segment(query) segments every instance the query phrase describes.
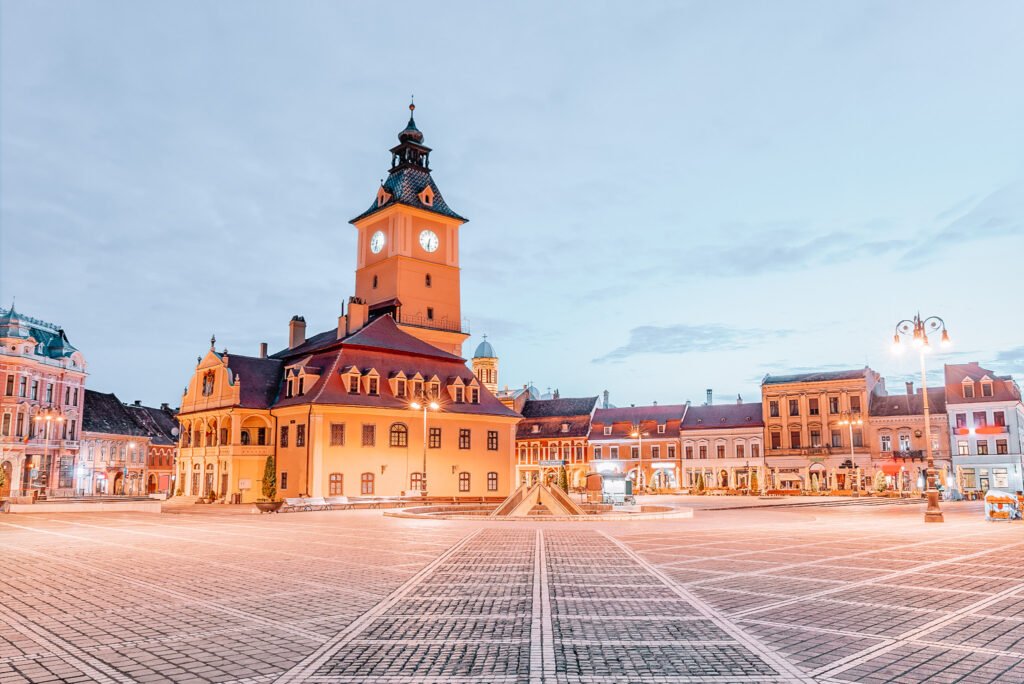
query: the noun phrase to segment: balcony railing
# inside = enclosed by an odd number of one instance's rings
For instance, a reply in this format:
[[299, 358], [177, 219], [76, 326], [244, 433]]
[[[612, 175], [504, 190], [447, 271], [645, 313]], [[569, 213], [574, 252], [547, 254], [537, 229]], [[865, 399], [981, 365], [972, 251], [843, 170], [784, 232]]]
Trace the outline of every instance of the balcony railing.
[[901, 450], [893, 451], [892, 454], [893, 458], [900, 459], [911, 459], [909, 460], [925, 459], [925, 450], [917, 449], [915, 450]]
[[445, 317], [438, 319], [429, 319], [422, 315], [417, 315], [402, 313], [397, 314], [398, 323], [409, 326], [453, 332], [470, 335], [470, 328], [468, 320], [453, 320]]

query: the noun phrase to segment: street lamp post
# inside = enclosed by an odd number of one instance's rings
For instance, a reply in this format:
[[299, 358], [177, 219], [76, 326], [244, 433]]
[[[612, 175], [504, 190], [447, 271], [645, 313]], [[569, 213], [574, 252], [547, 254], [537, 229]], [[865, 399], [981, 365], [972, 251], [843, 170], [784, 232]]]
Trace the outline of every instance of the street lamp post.
[[[644, 435], [640, 428], [640, 424], [639, 423], [633, 426], [634, 428], [630, 435], [638, 440], [638, 452], [637, 475], [636, 479], [638, 491], [642, 485], [641, 479], [642, 477], [642, 462], [643, 458], [642, 449], [642, 439]], [[635, 495], [638, 492], [634, 492]]]
[[851, 411], [844, 411], [841, 419], [837, 424], [848, 426], [851, 460], [851, 468], [853, 469], [857, 492], [859, 493], [860, 485], [857, 469], [856, 458], [854, 447], [853, 430], [853, 425], [863, 425], [863, 420], [859, 413]]
[[[46, 468], [46, 487], [52, 491], [54, 489], [52, 481], [53, 469], [52, 464], [49, 463], [49, 446], [50, 436], [52, 433], [51, 426], [57, 424], [61, 424], [65, 421], [62, 412], [49, 406], [34, 417], [34, 421], [43, 428], [44, 453], [44, 457], [43, 461]], [[58, 463], [59, 461], [59, 448], [58, 450]], [[44, 495], [47, 493], [44, 488]]]
[[921, 370], [923, 411], [925, 427], [925, 441], [927, 461], [926, 489], [927, 505], [925, 515], [925, 522], [943, 522], [944, 520], [939, 504], [938, 492], [936, 488], [936, 472], [932, 444], [925, 356], [931, 349], [928, 337], [929, 332], [934, 333], [941, 330], [941, 345], [945, 347], [950, 344], [950, 337], [944, 321], [939, 317], [933, 316], [922, 319], [918, 312], [912, 320], [908, 319], [900, 321], [896, 326], [893, 338], [893, 348], [896, 353], [902, 351], [901, 336], [910, 338], [913, 346], [918, 349]]
[[422, 457], [423, 457], [421, 485], [421, 496], [426, 496], [427, 488], [427, 456], [428, 440], [427, 413], [428, 409], [435, 411], [439, 410], [440, 406], [436, 401], [428, 401], [424, 395], [419, 401], [415, 400], [409, 404], [410, 408], [414, 410], [422, 410], [423, 422], [423, 448]]

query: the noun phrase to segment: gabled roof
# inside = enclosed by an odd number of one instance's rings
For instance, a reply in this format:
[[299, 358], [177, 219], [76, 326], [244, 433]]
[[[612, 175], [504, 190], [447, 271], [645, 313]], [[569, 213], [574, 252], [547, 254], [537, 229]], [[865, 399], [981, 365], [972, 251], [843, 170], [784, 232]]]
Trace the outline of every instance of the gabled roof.
[[[999, 376], [992, 371], [980, 366], [977, 361], [964, 364], [945, 364], [945, 384], [946, 400], [950, 404], [996, 402], [1003, 401], [1021, 401], [1021, 390], [1010, 376]], [[982, 396], [981, 379], [987, 376], [992, 380], [993, 390], [993, 396]], [[975, 396], [970, 398], [963, 396], [964, 379], [975, 382], [974, 392]]]
[[102, 393], [87, 389], [84, 392], [84, 398], [81, 431], [104, 434], [135, 436], [146, 436], [146, 432], [132, 417], [121, 401], [112, 393]]
[[526, 401], [522, 410], [523, 419], [517, 426], [517, 439], [521, 439], [586, 437], [590, 428], [590, 418], [597, 405], [598, 397], [546, 399], [531, 399]]
[[793, 383], [802, 382], [822, 382], [859, 379], [867, 377], [869, 369], [865, 367], [861, 369], [824, 372], [824, 371], [774, 376], [772, 375], [766, 375], [762, 381], [762, 385]]
[[[611, 408], [599, 408], [595, 410], [589, 435], [589, 440], [612, 440], [630, 438], [633, 425], [640, 425], [642, 431], [646, 433], [652, 438], [678, 437], [680, 424], [687, 406], [681, 405], [660, 405]], [[657, 433], [657, 425], [665, 424], [665, 433]], [[604, 426], [612, 426], [611, 434], [604, 434]]]
[[742, 403], [701, 406], [688, 406], [680, 430], [743, 428], [762, 428], [764, 424], [762, 416], [762, 403]]
[[[923, 393], [919, 387], [913, 395], [903, 394], [872, 394], [869, 403], [869, 416], [875, 417], [923, 415]], [[928, 388], [929, 411], [932, 415], [945, 414], [946, 410], [946, 404], [945, 387]]]
[[442, 350], [400, 329], [391, 315], [385, 314], [375, 319], [358, 331], [343, 339], [343, 345], [349, 347], [355, 346], [381, 349], [415, 355], [426, 356], [455, 361], [464, 362], [462, 358]]

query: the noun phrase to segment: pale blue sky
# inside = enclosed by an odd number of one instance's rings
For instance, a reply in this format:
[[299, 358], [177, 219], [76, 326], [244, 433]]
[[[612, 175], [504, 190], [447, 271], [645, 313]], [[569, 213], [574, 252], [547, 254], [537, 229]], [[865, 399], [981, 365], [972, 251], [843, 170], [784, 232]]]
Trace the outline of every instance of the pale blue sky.
[[1018, 2], [380, 3], [126, 2], [2, 2], [0, 20], [0, 301], [17, 297], [19, 311], [61, 324], [90, 362], [89, 386], [131, 400], [176, 403], [211, 333], [234, 353], [255, 354], [260, 341], [283, 347], [290, 316], [301, 312], [313, 330], [328, 329], [354, 286], [355, 234], [347, 221], [370, 205], [414, 92], [436, 179], [450, 206], [472, 220], [463, 230], [463, 309], [476, 336], [488, 333], [501, 358], [501, 383], [559, 387], [564, 395], [595, 394], [608, 387], [615, 403], [700, 401], [707, 386], [719, 396], [756, 400], [763, 373], [871, 365], [897, 384], [915, 365], [887, 354], [895, 321], [919, 310], [944, 316], [958, 345], [950, 360], [978, 360], [1024, 376], [1024, 325], [1020, 312], [1024, 239], [1024, 5]]

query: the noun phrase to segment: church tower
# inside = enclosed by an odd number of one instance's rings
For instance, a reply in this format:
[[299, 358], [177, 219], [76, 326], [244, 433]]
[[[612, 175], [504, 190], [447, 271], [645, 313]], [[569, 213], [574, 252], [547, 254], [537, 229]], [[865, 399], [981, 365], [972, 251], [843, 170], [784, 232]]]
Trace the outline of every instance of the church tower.
[[358, 232], [358, 250], [355, 297], [368, 306], [369, 320], [390, 313], [403, 330], [445, 351], [461, 356], [462, 344], [468, 336], [462, 321], [460, 299], [459, 228], [468, 221], [447, 205], [431, 175], [429, 164], [430, 149], [423, 144], [424, 137], [413, 119], [414, 104], [409, 104], [410, 118], [405, 129], [398, 134], [399, 144], [390, 150], [392, 158], [389, 174], [378, 190], [375, 201], [368, 210], [351, 220]]
[[493, 393], [498, 392], [498, 367], [499, 361], [492, 345], [487, 341], [487, 337], [485, 334], [482, 341], [477, 347], [471, 362], [473, 372], [479, 381]]

